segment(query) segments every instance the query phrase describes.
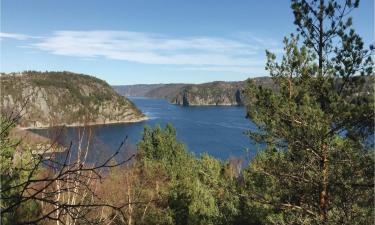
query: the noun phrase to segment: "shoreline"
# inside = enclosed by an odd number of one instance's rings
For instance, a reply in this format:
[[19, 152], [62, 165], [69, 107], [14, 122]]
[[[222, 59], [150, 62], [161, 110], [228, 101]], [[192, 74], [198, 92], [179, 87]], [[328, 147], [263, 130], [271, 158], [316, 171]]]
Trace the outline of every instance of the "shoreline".
[[39, 129], [44, 129], [56, 127], [77, 127], [94, 126], [103, 125], [122, 124], [128, 124], [141, 122], [149, 120], [150, 118], [146, 116], [143, 116], [143, 117], [136, 119], [116, 121], [109, 121], [104, 123], [102, 122], [94, 122], [82, 123], [64, 124], [60, 124], [52, 126], [40, 126], [36, 127], [30, 126], [26, 127], [16, 126], [17, 128], [22, 130]]
[[190, 104], [186, 106], [185, 106], [182, 104], [174, 103], [170, 102], [170, 104], [183, 107], [242, 107], [245, 105], [241, 104]]
[[171, 100], [167, 99], [169, 98], [158, 97], [140, 96], [123, 96], [131, 99], [149, 99], [164, 100], [168, 102], [169, 104], [184, 107], [216, 107], [214, 106], [223, 107], [241, 107], [245, 106], [244, 104], [232, 103], [218, 103], [220, 104], [212, 103], [202, 104], [198, 104], [192, 103], [194, 104], [189, 104], [188, 106], [184, 106], [183, 104], [176, 103]]

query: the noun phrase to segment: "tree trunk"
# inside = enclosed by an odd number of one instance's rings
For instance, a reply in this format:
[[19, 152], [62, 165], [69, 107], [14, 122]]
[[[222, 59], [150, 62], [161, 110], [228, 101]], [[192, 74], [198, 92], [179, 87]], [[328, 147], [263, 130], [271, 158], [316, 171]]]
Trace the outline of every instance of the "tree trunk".
[[319, 208], [320, 212], [319, 213], [319, 219], [320, 217], [321, 224], [326, 224], [327, 220], [327, 202], [328, 198], [327, 194], [328, 178], [328, 146], [325, 144], [323, 144], [322, 149], [322, 157], [320, 165], [321, 167], [321, 187], [319, 199]]
[[131, 190], [131, 186], [129, 182], [129, 174], [127, 174], [126, 177], [127, 186], [128, 202], [129, 217], [128, 218], [128, 225], [132, 225], [132, 216], [133, 210], [132, 205]]
[[324, 45], [323, 40], [324, 33], [323, 29], [324, 5], [324, 0], [320, 0], [320, 11], [318, 16], [319, 22], [319, 39], [318, 52], [319, 70], [319, 75], [322, 76], [323, 74], [323, 49]]

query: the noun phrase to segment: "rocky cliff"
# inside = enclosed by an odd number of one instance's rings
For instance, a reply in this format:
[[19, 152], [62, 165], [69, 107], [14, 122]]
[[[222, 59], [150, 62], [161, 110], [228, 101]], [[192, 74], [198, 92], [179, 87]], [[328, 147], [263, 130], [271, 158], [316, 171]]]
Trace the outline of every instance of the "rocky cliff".
[[[243, 90], [246, 84], [246, 81], [230, 82], [217, 81], [203, 84], [186, 85], [180, 88], [179, 90], [169, 94], [166, 98], [172, 103], [184, 106], [208, 106], [212, 105], [225, 106], [236, 106], [244, 104], [244, 97]], [[260, 77], [256, 78], [252, 78], [257, 84], [268, 88], [275, 89], [274, 83], [271, 78], [267, 77]]]
[[[199, 84], [157, 84], [156, 86], [148, 85], [146, 91], [144, 85], [130, 85], [116, 86], [115, 90], [119, 93], [123, 95], [130, 92], [140, 94], [139, 96], [158, 98], [163, 98], [174, 104], [185, 106], [196, 106], [200, 105], [205, 106], [214, 105], [233, 106], [242, 105], [244, 97], [242, 91], [247, 81], [230, 82], [216, 81], [214, 82]], [[274, 89], [274, 83], [270, 77], [259, 77], [257, 78], [252, 78], [256, 83], [265, 87]]]
[[[246, 104], [245, 102], [246, 98], [243, 93], [243, 90], [247, 82], [245, 81], [231, 82], [218, 81], [202, 84], [158, 84], [155, 86], [149, 85], [146, 91], [142, 85], [137, 85], [121, 86], [125, 89], [129, 89], [136, 93], [140, 93], [139, 96], [159, 98], [164, 98], [174, 104], [185, 106], [198, 106], [221, 105], [234, 106]], [[251, 78], [257, 85], [277, 91], [278, 89], [271, 77], [258, 77], [254, 78]], [[374, 76], [370, 76], [366, 77], [355, 77], [352, 79], [363, 79], [364, 85], [362, 92], [362, 94], [371, 93], [368, 91], [373, 89], [374, 81]], [[342, 83], [342, 79], [336, 79], [337, 87]], [[140, 88], [142, 90], [136, 90]], [[120, 90], [119, 93], [123, 93]]]
[[104, 81], [91, 76], [66, 72], [42, 72], [28, 71], [23, 73], [11, 74], [1, 74], [0, 80], [1, 86], [1, 96], [0, 100], [2, 113], [17, 112], [21, 111], [22, 116], [19, 122], [19, 127], [44, 127], [65, 125], [69, 126], [73, 126], [114, 123], [121, 123], [141, 121], [147, 119], [135, 106], [132, 102], [118, 94]]
[[189, 85], [182, 88], [176, 96], [170, 99], [171, 103], [185, 106], [212, 105], [224, 105], [229, 106], [238, 105], [242, 105], [241, 92], [243, 86], [243, 82], [214, 82], [196, 85]]

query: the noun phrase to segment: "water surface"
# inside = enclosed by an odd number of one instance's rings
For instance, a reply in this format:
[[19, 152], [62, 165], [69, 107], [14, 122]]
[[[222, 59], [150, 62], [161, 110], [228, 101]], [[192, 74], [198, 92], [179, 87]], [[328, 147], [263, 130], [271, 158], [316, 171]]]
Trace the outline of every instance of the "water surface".
[[[245, 107], [239, 107], [216, 106], [188, 107], [183, 107], [170, 104], [165, 99], [158, 99], [134, 97], [130, 98], [143, 113], [147, 115], [150, 119], [147, 121], [129, 124], [119, 124], [92, 126], [94, 142], [91, 146], [94, 150], [95, 154], [91, 151], [91, 155], [108, 155], [116, 150], [126, 135], [128, 140], [127, 148], [132, 150], [142, 137], [143, 129], [145, 125], [154, 126], [159, 123], [163, 128], [167, 123], [171, 123], [176, 129], [178, 139], [184, 143], [191, 152], [198, 156], [205, 152], [222, 160], [226, 160], [232, 157], [237, 157], [250, 158], [255, 154], [256, 146], [252, 145], [249, 138], [243, 133], [251, 129], [255, 129], [255, 125], [245, 118]], [[67, 128], [64, 132], [64, 137], [60, 141], [67, 144], [71, 141], [76, 143], [78, 134], [83, 128]], [[34, 132], [49, 136], [48, 131], [44, 130], [34, 130]]]

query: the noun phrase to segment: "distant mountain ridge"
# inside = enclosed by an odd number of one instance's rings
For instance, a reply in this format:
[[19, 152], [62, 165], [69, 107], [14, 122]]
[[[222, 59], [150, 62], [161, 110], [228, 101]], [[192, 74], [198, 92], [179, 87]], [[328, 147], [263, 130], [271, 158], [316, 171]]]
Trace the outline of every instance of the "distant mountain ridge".
[[[237, 81], [233, 82], [219, 81], [210, 82], [201, 84], [169, 84], [147, 85], [147, 88], [143, 85], [112, 86], [120, 94], [126, 96], [127, 93], [132, 93], [136, 96], [144, 97], [163, 98], [174, 104], [185, 106], [208, 106], [212, 105], [235, 106], [243, 104], [243, 97], [242, 91], [245, 87], [246, 81]], [[274, 88], [273, 80], [269, 77], [252, 78], [257, 83], [270, 88]]]
[[157, 88], [164, 86], [166, 84], [137, 84], [135, 85], [114, 85], [112, 86], [117, 92], [123, 96], [128, 97], [132, 96], [133, 97], [143, 97], [150, 91]]
[[[243, 91], [247, 81], [228, 82], [224, 81], [215, 81], [201, 84], [167, 84], [147, 85], [147, 89], [140, 85], [115, 86], [114, 88], [119, 94], [124, 95], [126, 89], [131, 90], [132, 93], [138, 94], [133, 96], [160, 98], [167, 99], [170, 103], [185, 106], [209, 106], [213, 105], [222, 106], [236, 106], [244, 104], [244, 97]], [[255, 78], [249, 78], [252, 80], [258, 85], [274, 90], [278, 89], [271, 77], [257, 77]], [[364, 77], [364, 85], [363, 90], [366, 91], [373, 89], [374, 81], [374, 76], [367, 77]], [[341, 79], [337, 79], [335, 84], [339, 85], [342, 81]], [[143, 89], [140, 91], [136, 90], [139, 88]]]
[[11, 111], [19, 111], [24, 106], [19, 124], [20, 127], [28, 127], [33, 128], [65, 125], [70, 126], [76, 126], [97, 124], [118, 123], [135, 122], [148, 119], [131, 101], [115, 92], [106, 82], [97, 78], [91, 76], [66, 72], [46, 72], [26, 71], [22, 73], [1, 74], [0, 80], [1, 86], [1, 96], [0, 100], [2, 113], [8, 113]]
[[176, 94], [168, 99], [171, 103], [179, 105], [188, 106], [194, 106], [207, 105], [205, 106], [214, 105], [222, 105], [231, 106], [242, 105], [242, 95], [241, 93], [245, 82], [230, 82], [217, 81], [213, 82], [195, 85], [189, 85], [185, 86]]

